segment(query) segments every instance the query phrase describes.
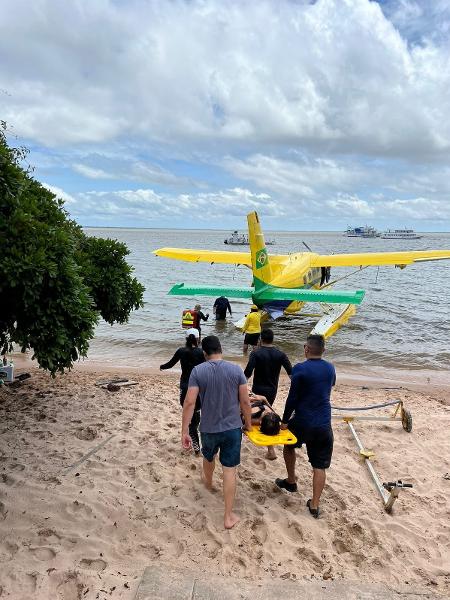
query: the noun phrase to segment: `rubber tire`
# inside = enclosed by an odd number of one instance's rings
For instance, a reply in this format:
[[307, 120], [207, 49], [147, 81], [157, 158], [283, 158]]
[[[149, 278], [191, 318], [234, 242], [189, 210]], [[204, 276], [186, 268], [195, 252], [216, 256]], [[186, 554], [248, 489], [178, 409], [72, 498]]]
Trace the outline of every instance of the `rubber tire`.
[[404, 430], [409, 433], [412, 431], [413, 424], [412, 415], [410, 411], [409, 410], [402, 407], [402, 411], [401, 415], [402, 419], [402, 425]]

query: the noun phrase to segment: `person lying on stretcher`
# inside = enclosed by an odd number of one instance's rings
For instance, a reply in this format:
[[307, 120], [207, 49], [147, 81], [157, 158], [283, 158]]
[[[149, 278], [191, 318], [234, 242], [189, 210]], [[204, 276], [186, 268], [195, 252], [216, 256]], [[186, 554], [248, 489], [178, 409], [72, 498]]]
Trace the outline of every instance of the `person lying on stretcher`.
[[[258, 425], [262, 434], [269, 435], [279, 435], [281, 419], [273, 410], [267, 399], [263, 396], [254, 394], [253, 392], [249, 392], [251, 407], [251, 419], [252, 425]], [[270, 460], [276, 459], [276, 455], [273, 446], [269, 446], [266, 457]]]

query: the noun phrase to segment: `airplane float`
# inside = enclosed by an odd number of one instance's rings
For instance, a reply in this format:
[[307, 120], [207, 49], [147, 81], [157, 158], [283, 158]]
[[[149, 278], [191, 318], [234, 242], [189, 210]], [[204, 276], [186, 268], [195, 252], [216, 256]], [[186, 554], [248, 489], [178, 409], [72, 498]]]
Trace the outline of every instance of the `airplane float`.
[[[329, 337], [350, 319], [356, 312], [356, 306], [361, 303], [365, 294], [364, 290], [347, 291], [343, 290], [334, 290], [333, 286], [338, 280], [330, 282], [330, 268], [335, 267], [356, 267], [360, 269], [371, 266], [393, 266], [403, 268], [412, 263], [439, 260], [450, 259], [450, 250], [435, 250], [319, 255], [311, 251], [269, 256], [257, 212], [247, 214], [250, 248], [250, 252], [219, 251], [171, 248], [161, 248], [153, 252], [158, 256], [192, 262], [202, 262], [238, 265], [244, 265], [252, 269], [253, 277], [252, 287], [192, 286], [181, 283], [174, 285], [169, 291], [169, 295], [190, 296], [225, 296], [229, 298], [243, 298], [251, 300], [262, 312], [263, 320], [296, 314], [319, 317], [318, 321], [311, 332]], [[310, 303], [319, 303], [322, 313], [313, 315], [303, 313], [304, 306]], [[235, 325], [242, 328], [243, 320]]]

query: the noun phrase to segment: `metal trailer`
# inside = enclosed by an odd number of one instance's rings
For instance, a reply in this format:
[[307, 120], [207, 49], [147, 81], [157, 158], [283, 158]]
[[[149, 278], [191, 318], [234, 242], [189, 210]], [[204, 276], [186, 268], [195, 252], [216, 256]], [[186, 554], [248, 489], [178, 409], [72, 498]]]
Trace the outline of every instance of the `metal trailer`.
[[[353, 421], [401, 421], [403, 429], [409, 433], [412, 431], [412, 416], [409, 410], [405, 409], [401, 400], [395, 400], [390, 402], [364, 407], [341, 407], [331, 406], [334, 411], [352, 411], [358, 413], [350, 415], [332, 414], [332, 419], [346, 422], [358, 447], [360, 455], [362, 456], [371, 476], [382, 499], [384, 508], [387, 513], [391, 513], [393, 505], [401, 489], [408, 488], [412, 488], [413, 484], [405, 483], [400, 480], [382, 483], [375, 470], [370, 460], [375, 456], [374, 452], [365, 448], [357, 434], [353, 425]], [[370, 410], [387, 407], [388, 406], [396, 406], [394, 413], [389, 416], [364, 416], [359, 413]]]

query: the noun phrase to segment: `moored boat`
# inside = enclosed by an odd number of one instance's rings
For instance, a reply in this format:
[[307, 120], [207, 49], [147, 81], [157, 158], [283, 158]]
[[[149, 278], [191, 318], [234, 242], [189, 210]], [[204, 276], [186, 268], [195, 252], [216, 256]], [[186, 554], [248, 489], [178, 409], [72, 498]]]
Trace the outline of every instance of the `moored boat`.
[[410, 229], [402, 228], [404, 229], [396, 229], [392, 230], [388, 229], [387, 231], [381, 233], [380, 236], [383, 239], [419, 239], [423, 237], [423, 236], [417, 233]]
[[365, 225], [367, 226], [361, 227], [356, 227], [354, 228], [348, 227], [344, 235], [348, 237], [374, 238], [379, 236], [379, 234], [375, 228]]
[[[244, 233], [240, 233], [235, 229], [229, 237], [224, 240], [224, 244], [231, 245], [250, 245], [248, 235]], [[266, 238], [265, 242], [267, 246], [268, 245], [274, 245], [276, 240]]]

